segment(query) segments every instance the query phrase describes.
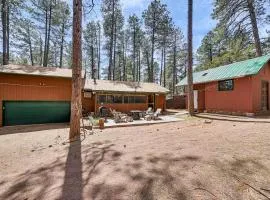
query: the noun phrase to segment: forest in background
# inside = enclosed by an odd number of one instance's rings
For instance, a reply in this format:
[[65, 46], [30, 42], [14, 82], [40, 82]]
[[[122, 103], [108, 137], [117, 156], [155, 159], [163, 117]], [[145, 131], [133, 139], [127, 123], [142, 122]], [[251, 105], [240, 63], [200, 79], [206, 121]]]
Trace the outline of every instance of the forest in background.
[[[83, 42], [82, 63], [89, 77], [101, 79], [128, 81], [140, 81], [155, 82], [169, 89], [174, 94], [176, 93], [175, 86], [180, 79], [186, 75], [187, 57], [187, 42], [180, 27], [176, 26], [166, 5], [162, 1], [154, 0], [148, 5], [140, 16], [134, 14], [124, 19], [120, 0], [96, 0], [92, 1], [84, 1], [84, 11]], [[71, 33], [72, 25], [72, 5], [63, 0], [1, 0], [1, 38], [3, 45], [2, 61], [11, 63], [32, 65], [62, 67], [71, 67], [72, 49]], [[260, 38], [258, 27], [270, 22], [270, 17], [268, 12], [269, 0], [213, 0], [214, 9], [211, 17], [217, 21], [217, 26], [206, 35], [196, 53], [196, 70], [206, 69], [265, 54], [270, 53], [270, 33], [265, 38]], [[101, 20], [97, 20], [87, 17], [96, 3], [100, 3]]]

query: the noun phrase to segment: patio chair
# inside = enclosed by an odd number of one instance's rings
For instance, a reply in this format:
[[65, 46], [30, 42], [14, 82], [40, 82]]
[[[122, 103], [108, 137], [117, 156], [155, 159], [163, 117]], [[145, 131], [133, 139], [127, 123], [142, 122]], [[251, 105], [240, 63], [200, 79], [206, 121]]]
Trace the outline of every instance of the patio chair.
[[155, 120], [159, 120], [160, 119], [159, 116], [161, 113], [162, 109], [158, 108], [154, 114], [153, 115], [153, 119]]
[[128, 122], [128, 118], [127, 114], [122, 113], [118, 112], [115, 111], [114, 113], [113, 111], [113, 115], [115, 123], [123, 123]]
[[148, 121], [152, 120], [156, 120], [160, 119], [159, 116], [161, 113], [162, 109], [158, 108], [155, 113], [153, 113], [146, 115], [144, 119]]
[[93, 128], [95, 124], [95, 120], [94, 120], [93, 116], [89, 115], [88, 117], [89, 123], [89, 130], [92, 131], [93, 134]]

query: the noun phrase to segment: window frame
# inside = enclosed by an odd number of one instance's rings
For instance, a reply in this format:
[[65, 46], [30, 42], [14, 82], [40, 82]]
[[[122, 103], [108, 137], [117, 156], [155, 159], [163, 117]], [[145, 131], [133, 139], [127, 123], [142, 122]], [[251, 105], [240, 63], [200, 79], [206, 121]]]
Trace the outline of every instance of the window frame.
[[[218, 81], [218, 91], [224, 92], [229, 91], [233, 91], [234, 89], [234, 79], [228, 79], [226, 80]], [[222, 88], [219, 86], [223, 83], [227, 84], [225, 83], [229, 81], [231, 81], [232, 85], [230, 88], [225, 88], [227, 87]]]

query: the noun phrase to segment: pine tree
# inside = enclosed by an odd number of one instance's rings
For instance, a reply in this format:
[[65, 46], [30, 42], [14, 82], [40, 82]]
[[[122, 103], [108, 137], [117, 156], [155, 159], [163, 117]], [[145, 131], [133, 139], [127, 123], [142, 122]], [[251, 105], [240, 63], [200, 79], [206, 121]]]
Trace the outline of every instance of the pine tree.
[[153, 0], [148, 7], [143, 13], [144, 22], [146, 31], [146, 33], [148, 36], [151, 42], [151, 49], [150, 56], [151, 54], [150, 65], [148, 71], [150, 73], [149, 76], [149, 82], [154, 82], [155, 79], [154, 74], [154, 57], [155, 51], [157, 44], [158, 36], [160, 28], [160, 25], [164, 16], [164, 14], [166, 11], [166, 6], [165, 4], [161, 4], [159, 0]]
[[98, 56], [97, 52], [98, 46], [97, 42], [98, 38], [98, 26], [95, 21], [90, 21], [86, 26], [86, 28], [84, 32], [84, 48], [86, 52], [87, 58], [86, 63], [90, 63], [86, 65], [90, 67], [85, 68], [88, 69], [91, 78], [94, 78], [94, 70], [96, 63], [97, 58]]
[[139, 55], [140, 57], [141, 39], [142, 30], [141, 27], [141, 22], [139, 18], [135, 14], [131, 16], [130, 16], [128, 20], [128, 31], [130, 39], [131, 44], [130, 44], [132, 51], [132, 53], [133, 69], [132, 71], [133, 81], [139, 81], [140, 71], [140, 63], [139, 65], [140, 60]]
[[227, 29], [231, 31], [232, 33], [237, 34], [239, 29], [243, 31], [243, 29], [253, 36], [256, 52], [257, 57], [262, 55], [261, 44], [259, 34], [257, 22], [265, 13], [265, 1], [261, 0], [243, 0], [239, 1], [237, 0], [214, 0], [214, 7], [213, 18], [219, 20], [222, 24], [226, 25]]
[[73, 31], [72, 62], [72, 88], [71, 109], [70, 125], [69, 140], [73, 140], [77, 139], [80, 135], [80, 129], [81, 107], [82, 109], [81, 100], [81, 88], [82, 80], [81, 82], [82, 60], [82, 52], [81, 48], [82, 44], [81, 45], [82, 38], [81, 40], [82, 34], [82, 0], [73, 0]]
[[105, 49], [106, 49], [108, 53], [107, 54], [109, 59], [109, 63], [107, 71], [108, 71], [107, 79], [109, 80], [114, 79], [115, 66], [116, 60], [116, 47], [117, 39], [118, 41], [120, 35], [118, 34], [120, 33], [123, 26], [124, 18], [121, 11], [120, 2], [119, 0], [103, 0], [102, 5], [102, 9], [101, 9], [103, 16], [103, 24], [104, 36], [105, 36], [107, 40], [105, 45]]

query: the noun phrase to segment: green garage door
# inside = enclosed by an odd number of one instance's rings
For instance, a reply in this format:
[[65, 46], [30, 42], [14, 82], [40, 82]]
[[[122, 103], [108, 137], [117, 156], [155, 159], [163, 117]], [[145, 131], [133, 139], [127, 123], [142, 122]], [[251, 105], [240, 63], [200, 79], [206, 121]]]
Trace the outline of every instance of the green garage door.
[[4, 126], [17, 125], [34, 124], [55, 123], [68, 122], [70, 118], [70, 102], [66, 102], [38, 101], [3, 101], [3, 118]]

